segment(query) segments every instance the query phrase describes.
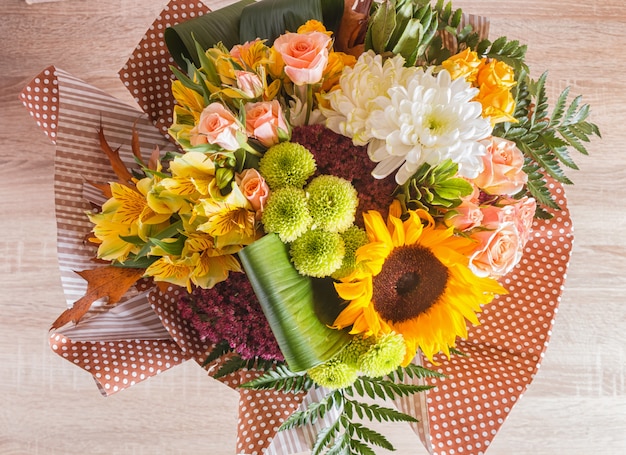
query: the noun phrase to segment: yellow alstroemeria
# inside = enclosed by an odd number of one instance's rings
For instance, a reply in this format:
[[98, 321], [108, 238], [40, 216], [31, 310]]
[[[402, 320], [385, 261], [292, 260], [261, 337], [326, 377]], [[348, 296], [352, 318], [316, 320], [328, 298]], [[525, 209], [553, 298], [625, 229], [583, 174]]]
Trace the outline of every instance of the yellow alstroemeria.
[[201, 232], [194, 232], [189, 235], [185, 242], [183, 254], [188, 256], [197, 253], [201, 254], [191, 275], [191, 279], [194, 284], [203, 288], [211, 288], [216, 284], [227, 279], [229, 272], [233, 271], [237, 272], [241, 272], [241, 267], [238, 261], [233, 255], [242, 248], [238, 245], [232, 245], [220, 249], [216, 247], [213, 237], [208, 234]]
[[145, 276], [153, 277], [155, 281], [167, 282], [179, 286], [184, 287], [191, 292], [191, 275], [199, 260], [200, 255], [196, 253], [195, 255], [187, 257], [179, 258], [168, 256], [162, 256], [146, 269]]
[[127, 259], [129, 254], [138, 252], [139, 247], [132, 243], [123, 240], [122, 237], [133, 237], [138, 235], [138, 227], [137, 223], [127, 224], [112, 221], [112, 216], [114, 212], [91, 213], [87, 214], [90, 220], [94, 225], [92, 231], [95, 237], [94, 243], [99, 243], [97, 255], [98, 258], [109, 261], [118, 261], [122, 262]]
[[209, 155], [199, 152], [188, 152], [180, 156], [175, 157], [170, 163], [170, 169], [172, 177], [162, 179], [148, 194], [148, 203], [156, 213], [189, 213], [192, 209], [194, 203], [201, 197], [209, 194], [209, 188], [215, 177], [215, 165]]
[[235, 45], [231, 51], [231, 56], [247, 70], [257, 72], [260, 66], [265, 65], [269, 62], [270, 48], [265, 45], [264, 40], [257, 39], [240, 45]]
[[199, 119], [202, 111], [206, 105], [203, 96], [194, 90], [185, 86], [180, 80], [174, 80], [172, 83], [172, 93], [178, 104], [175, 107], [175, 123], [177, 123], [176, 118], [177, 106], [178, 108], [179, 116], [186, 112], [193, 117], [195, 125]]
[[225, 197], [220, 197], [215, 186], [211, 196], [201, 199], [194, 209], [195, 214], [207, 220], [198, 226], [198, 230], [209, 234], [215, 238], [217, 248], [222, 248], [229, 245], [246, 245], [252, 243], [256, 238], [256, 222], [254, 210], [237, 185], [232, 185], [232, 191]]

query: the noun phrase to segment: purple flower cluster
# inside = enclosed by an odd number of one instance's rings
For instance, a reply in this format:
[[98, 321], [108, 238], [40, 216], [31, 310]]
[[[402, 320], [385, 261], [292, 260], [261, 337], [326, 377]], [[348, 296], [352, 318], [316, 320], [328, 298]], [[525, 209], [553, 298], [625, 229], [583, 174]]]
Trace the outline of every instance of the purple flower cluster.
[[375, 179], [370, 175], [376, 164], [369, 159], [365, 146], [355, 146], [350, 138], [333, 132], [322, 125], [311, 125], [293, 128], [292, 141], [301, 144], [312, 152], [317, 164], [317, 174], [331, 174], [349, 180], [358, 192], [359, 202], [356, 217], [356, 224], [363, 226], [362, 213], [369, 210], [377, 210], [385, 217], [393, 200], [393, 193], [397, 185], [393, 178]]
[[211, 289], [195, 288], [191, 293], [184, 296], [179, 300], [178, 307], [182, 317], [190, 322], [197, 331], [202, 339], [214, 343], [218, 343], [224, 340], [244, 359], [259, 357], [266, 360], [275, 360], [280, 361], [284, 359], [246, 274], [240, 273], [231, 273], [227, 281], [219, 283]]

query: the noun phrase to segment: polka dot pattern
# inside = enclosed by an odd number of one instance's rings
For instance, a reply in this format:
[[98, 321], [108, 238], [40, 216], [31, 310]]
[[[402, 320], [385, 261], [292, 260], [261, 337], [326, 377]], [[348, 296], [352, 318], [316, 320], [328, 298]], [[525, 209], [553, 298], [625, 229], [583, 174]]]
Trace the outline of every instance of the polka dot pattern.
[[457, 347], [468, 356], [453, 356], [449, 361], [444, 357], [438, 359], [440, 366], [426, 365], [447, 375], [446, 379], [432, 382], [438, 387], [428, 392], [427, 402], [428, 425], [422, 436], [426, 445], [432, 445], [433, 453], [439, 455], [468, 454], [483, 454], [511, 410], [534, 378], [546, 349], [563, 287], [573, 239], [571, 221], [567, 211], [564, 191], [560, 184], [550, 181], [550, 188], [563, 210], [552, 219], [535, 221], [533, 234], [527, 245], [523, 258], [514, 271], [500, 281], [510, 292], [485, 307], [479, 317], [481, 325], [470, 329], [468, 339], [459, 342]]
[[[281, 393], [274, 391], [258, 391], [243, 389], [239, 389], [240, 397], [238, 428], [237, 453], [245, 453], [250, 455], [261, 454], [264, 448], [268, 446], [284, 420], [296, 410], [304, 398], [304, 394], [295, 394]], [[173, 339], [180, 347], [187, 358], [192, 358], [202, 366], [213, 346], [200, 341], [197, 331], [185, 320], [181, 317], [177, 310], [177, 302], [184, 289], [174, 286], [168, 286], [164, 289], [157, 287], [149, 294], [149, 300]], [[255, 371], [242, 370], [219, 379], [225, 384], [232, 388], [236, 388], [241, 384], [251, 381], [260, 374]], [[220, 359], [204, 367], [211, 371], [216, 371], [226, 359]]]
[[59, 95], [58, 82], [55, 68], [51, 66], [45, 69], [28, 84], [19, 94], [19, 98], [36, 122], [38, 126], [42, 128], [46, 135], [56, 144], [58, 124], [59, 100]]
[[107, 396], [169, 369], [185, 360], [182, 352], [178, 345], [171, 340], [126, 340], [106, 342], [74, 342], [60, 333], [51, 333], [49, 341], [52, 350], [67, 360], [92, 374], [103, 395]]
[[171, 82], [173, 75], [169, 67], [175, 64], [168, 52], [163, 36], [166, 28], [181, 22], [207, 13], [210, 9], [200, 1], [182, 1], [172, 0], [155, 20], [138, 45], [130, 58], [119, 72], [120, 78], [141, 108], [165, 136], [172, 122], [174, 101], [171, 91]]

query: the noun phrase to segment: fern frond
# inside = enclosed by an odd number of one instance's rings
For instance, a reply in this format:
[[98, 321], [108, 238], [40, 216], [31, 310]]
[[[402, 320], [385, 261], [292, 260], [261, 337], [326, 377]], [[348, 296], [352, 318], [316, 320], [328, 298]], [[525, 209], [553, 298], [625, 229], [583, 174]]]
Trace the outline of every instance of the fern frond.
[[297, 393], [311, 389], [315, 383], [305, 374], [292, 372], [285, 364], [278, 365], [261, 376], [240, 386], [243, 388], [262, 390], [273, 389], [279, 391]]

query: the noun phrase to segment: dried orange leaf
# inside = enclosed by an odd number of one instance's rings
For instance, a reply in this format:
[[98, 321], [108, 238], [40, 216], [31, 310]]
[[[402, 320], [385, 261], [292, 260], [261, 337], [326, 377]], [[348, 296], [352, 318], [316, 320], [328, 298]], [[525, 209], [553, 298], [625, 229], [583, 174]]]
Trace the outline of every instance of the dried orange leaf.
[[137, 282], [144, 274], [144, 269], [115, 267], [114, 265], [101, 268], [86, 270], [77, 273], [87, 281], [88, 285], [86, 293], [83, 297], [74, 303], [73, 307], [63, 312], [53, 323], [51, 328], [56, 329], [70, 322], [77, 323], [87, 312], [90, 308], [93, 302], [101, 298], [108, 298], [108, 303], [111, 305], [117, 304], [131, 286]]
[[106, 140], [103, 129], [101, 126], [98, 131], [99, 140], [101, 149], [107, 156], [111, 164], [113, 170], [121, 182], [128, 183], [132, 181], [132, 175], [129, 171], [126, 166], [121, 159], [119, 155], [119, 148], [114, 150], [110, 146]]

